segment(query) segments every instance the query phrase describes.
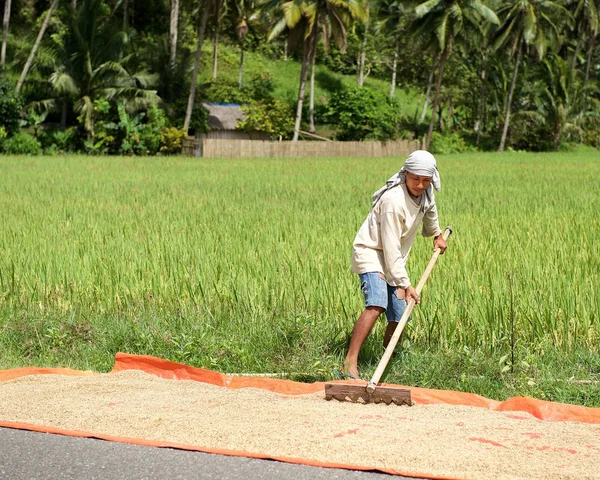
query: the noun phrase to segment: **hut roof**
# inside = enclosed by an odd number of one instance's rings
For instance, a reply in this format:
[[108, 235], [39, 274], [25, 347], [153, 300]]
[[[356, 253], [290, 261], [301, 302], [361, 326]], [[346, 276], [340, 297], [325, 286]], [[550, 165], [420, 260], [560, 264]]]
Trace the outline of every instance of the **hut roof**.
[[203, 103], [202, 105], [209, 111], [208, 121], [208, 125], [211, 130], [235, 130], [238, 120], [243, 120], [245, 116], [241, 109], [241, 106], [237, 104], [227, 104]]

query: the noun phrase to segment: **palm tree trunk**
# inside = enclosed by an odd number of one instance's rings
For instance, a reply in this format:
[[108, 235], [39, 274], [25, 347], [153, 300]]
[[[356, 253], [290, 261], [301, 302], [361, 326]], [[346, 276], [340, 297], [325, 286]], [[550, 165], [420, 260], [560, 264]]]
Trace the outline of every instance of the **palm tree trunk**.
[[365, 77], [364, 73], [366, 56], [367, 38], [368, 38], [370, 21], [370, 0], [366, 0], [366, 14], [367, 18], [365, 24], [365, 28], [363, 40], [361, 46], [361, 51], [359, 59], [359, 72], [358, 85], [363, 87]]
[[516, 83], [522, 52], [522, 40], [520, 40], [517, 52], [517, 57], [515, 62], [515, 66], [508, 95], [505, 111], [505, 118], [503, 131], [500, 144], [498, 148], [498, 152], [503, 152], [505, 145], [510, 121], [511, 105]]
[[436, 89], [433, 106], [432, 107], [432, 113], [427, 136], [425, 140], [424, 149], [428, 151], [431, 141], [431, 137], [434, 129], [436, 113], [439, 103], [441, 86], [444, 68], [447, 61], [451, 54], [453, 39], [453, 35], [451, 34], [446, 45], [446, 47], [443, 51], [438, 70], [438, 75], [436, 81]]
[[558, 151], [558, 147], [560, 138], [562, 134], [563, 133], [559, 130], [555, 132], [553, 136], [553, 151]]
[[487, 74], [486, 67], [486, 62], [487, 56], [484, 52], [483, 57], [481, 75], [481, 80], [479, 97], [478, 116], [474, 126], [474, 131], [477, 132], [476, 145], [479, 145], [482, 129], [483, 117], [485, 105], [485, 84]]
[[240, 59], [239, 63], [238, 82], [238, 86], [240, 90], [242, 89], [243, 85], [243, 76], [244, 54], [244, 43], [243, 38], [240, 42]]
[[40, 30], [33, 47], [16, 86], [16, 91], [19, 92], [24, 82], [35, 57], [37, 51], [41, 43], [44, 34], [48, 26], [51, 16], [53, 12], [56, 8], [59, 0], [53, 0], [53, 3], [52, 3]]
[[434, 52], [432, 59], [432, 64], [428, 81], [423, 108], [419, 119], [419, 123], [423, 123], [426, 115], [427, 110], [430, 100], [430, 95], [433, 82], [433, 79], [436, 66], [437, 56], [437, 52]]
[[390, 91], [389, 95], [394, 97], [396, 85], [397, 71], [397, 65], [399, 54], [399, 32], [397, 32], [395, 42], [395, 48], [392, 67], [392, 77]]
[[222, 4], [222, 0], [216, 0], [215, 23], [215, 27], [213, 41], [213, 70], [212, 75], [213, 79], [217, 79], [218, 57], [218, 46], [219, 38], [218, 40], [221, 15], [220, 15]]
[[176, 63], [176, 54], [177, 46], [178, 28], [179, 6], [179, 0], [171, 0], [170, 25], [170, 68], [172, 72], [174, 72]]
[[592, 57], [595, 45], [596, 37], [596, 33], [592, 32], [590, 36], [589, 44], [588, 46], [586, 66], [585, 75], [585, 81], [586, 85], [589, 79], [590, 69], [592, 62]]
[[317, 25], [315, 24], [309, 38], [305, 41], [303, 51], [303, 56], [298, 97], [294, 131], [293, 137], [292, 141], [296, 142], [299, 138], [299, 134], [301, 125], [303, 104], [309, 63], [312, 62], [312, 58], [316, 34]]
[[6, 57], [6, 51], [8, 34], [11, 6], [12, 0], [5, 0], [5, 6], [3, 20], [3, 34], [1, 50], [0, 55], [0, 64], [1, 66], [5, 65]]
[[123, 15], [123, 30], [126, 30], [128, 26], [129, 21], [128, 18], [129, 0], [124, 0]]
[[[204, 6], [204, 8], [200, 23], [197, 48], [195, 56], [194, 70], [193, 71], [187, 105], [183, 128], [187, 134], [189, 129], [195, 98], [195, 94], [200, 64], [201, 55], [209, 9], [208, 4]], [[199, 0], [198, 4], [199, 8], [202, 8], [203, 0]]]
[[65, 132], [66, 128], [67, 117], [68, 105], [67, 100], [65, 97], [62, 102], [62, 109], [60, 125], [60, 130]]
[[309, 133], [315, 133], [314, 112], [314, 101], [315, 69], [316, 49], [315, 47], [315, 51], [312, 56], [311, 65], [310, 89], [309, 98]]

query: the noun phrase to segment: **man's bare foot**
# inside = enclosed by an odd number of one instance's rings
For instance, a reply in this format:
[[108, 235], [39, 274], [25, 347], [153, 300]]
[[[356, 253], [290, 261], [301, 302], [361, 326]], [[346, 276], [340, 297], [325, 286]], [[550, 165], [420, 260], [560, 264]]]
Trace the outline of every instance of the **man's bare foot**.
[[342, 366], [341, 371], [343, 374], [354, 378], [355, 379], [360, 379], [359, 373], [356, 365], [351, 365], [347, 362], [345, 361]]

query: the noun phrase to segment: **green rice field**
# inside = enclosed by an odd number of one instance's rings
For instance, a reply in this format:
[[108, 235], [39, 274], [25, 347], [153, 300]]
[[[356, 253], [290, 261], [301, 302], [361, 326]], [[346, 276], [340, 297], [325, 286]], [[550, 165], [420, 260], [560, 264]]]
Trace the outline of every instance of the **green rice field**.
[[[357, 277], [350, 270], [352, 240], [369, 210], [371, 194], [401, 167], [403, 159], [309, 159], [213, 160], [176, 157], [148, 158], [66, 156], [62, 157], [0, 157], [0, 369], [29, 365], [58, 366], [109, 371], [117, 351], [149, 355], [229, 373], [264, 372], [306, 381], [330, 379], [343, 360], [353, 324], [363, 308]], [[499, 399], [521, 395], [600, 407], [600, 153], [538, 154], [526, 153], [472, 154], [437, 157], [443, 188], [436, 195], [441, 223], [455, 228], [446, 254], [440, 257], [384, 380], [400, 384], [469, 391]], [[368, 378], [382, 355], [383, 319], [364, 346], [359, 367]], [[432, 254], [432, 239], [417, 237], [407, 268], [415, 285]]]

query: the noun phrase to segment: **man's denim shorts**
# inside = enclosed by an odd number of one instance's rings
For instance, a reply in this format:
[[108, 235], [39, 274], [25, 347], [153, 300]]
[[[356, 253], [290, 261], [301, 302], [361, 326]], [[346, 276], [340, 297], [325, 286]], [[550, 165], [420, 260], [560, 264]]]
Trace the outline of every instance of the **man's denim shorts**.
[[397, 297], [396, 287], [388, 285], [384, 278], [382, 278], [380, 272], [367, 272], [369, 273], [359, 274], [361, 289], [365, 299], [365, 307], [373, 306], [380, 307], [385, 309], [388, 322], [399, 322], [407, 306], [405, 299], [401, 299]]

